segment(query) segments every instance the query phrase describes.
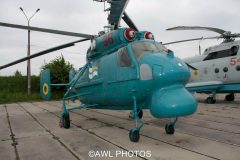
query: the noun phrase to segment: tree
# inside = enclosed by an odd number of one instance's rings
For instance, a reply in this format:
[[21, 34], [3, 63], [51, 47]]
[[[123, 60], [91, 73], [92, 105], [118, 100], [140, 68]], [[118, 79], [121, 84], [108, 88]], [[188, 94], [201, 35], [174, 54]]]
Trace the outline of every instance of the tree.
[[20, 71], [16, 70], [16, 72], [14, 74], [15, 77], [22, 77], [22, 75]]
[[44, 71], [44, 69], [48, 69], [50, 70], [51, 78], [51, 83], [68, 83], [69, 81], [69, 72], [73, 66], [73, 65], [66, 61], [65, 60], [62, 54], [60, 57], [57, 57], [53, 60], [48, 63], [46, 63], [41, 67]]

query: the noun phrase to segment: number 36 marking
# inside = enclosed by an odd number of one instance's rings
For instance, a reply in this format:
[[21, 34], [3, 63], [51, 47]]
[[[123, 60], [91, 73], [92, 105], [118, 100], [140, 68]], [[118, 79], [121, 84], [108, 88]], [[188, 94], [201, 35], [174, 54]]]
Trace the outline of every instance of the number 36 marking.
[[109, 33], [109, 34], [105, 36], [103, 40], [104, 42], [103, 46], [104, 44], [104, 47], [108, 47], [110, 45], [114, 43], [114, 41], [112, 37], [112, 33]]
[[230, 57], [230, 65], [233, 65], [231, 66], [238, 64], [236, 63], [240, 63], [240, 58], [236, 57], [232, 57], [231, 59]]

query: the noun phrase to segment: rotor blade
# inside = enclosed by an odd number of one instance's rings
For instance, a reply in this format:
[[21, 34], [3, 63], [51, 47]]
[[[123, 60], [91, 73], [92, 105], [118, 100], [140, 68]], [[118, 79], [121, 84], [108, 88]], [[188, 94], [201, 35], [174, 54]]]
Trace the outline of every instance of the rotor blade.
[[186, 65], [190, 68], [194, 70], [198, 70], [198, 69], [189, 64], [185, 62]]
[[71, 36], [78, 37], [86, 38], [91, 39], [95, 36], [92, 35], [79, 33], [64, 31], [50, 29], [35, 27], [31, 27], [30, 25], [30, 27], [22, 25], [13, 24], [0, 22], [0, 26], [7, 27], [16, 28], [20, 29], [31, 30], [35, 31], [44, 32], [56, 34]]
[[226, 31], [218, 28], [208, 27], [194, 26], [179, 26], [175, 27], [166, 29], [167, 31], [178, 30], [206, 30], [215, 32], [220, 34], [224, 36], [226, 34], [223, 34], [227, 32]]
[[90, 39], [83, 39], [79, 40], [68, 43], [61, 45], [45, 50], [31, 55], [20, 59], [15, 61], [2, 66], [0, 66], [0, 70], [1, 70], [10, 66], [23, 62], [30, 59], [35, 58], [48, 53], [62, 49], [69, 47], [74, 46], [75, 43], [77, 43], [89, 40]]
[[138, 29], [131, 19], [125, 11], [123, 14], [124, 16], [122, 18], [128, 26], [136, 31], [140, 31]]
[[210, 39], [214, 39], [223, 38], [220, 36], [217, 36], [213, 37], [209, 37], [203, 38], [205, 37], [198, 38], [188, 39], [176, 41], [165, 43], [162, 45], [167, 45], [172, 44], [185, 42], [192, 41], [201, 40]]
[[232, 37], [237, 38], [239, 38], [240, 37], [240, 33], [234, 33]]
[[117, 29], [119, 26], [121, 18], [129, 1], [130, 0], [110, 0], [112, 1], [107, 1], [109, 2], [111, 6], [110, 9], [110, 13], [108, 17], [108, 20], [109, 24], [114, 25], [114, 29]]

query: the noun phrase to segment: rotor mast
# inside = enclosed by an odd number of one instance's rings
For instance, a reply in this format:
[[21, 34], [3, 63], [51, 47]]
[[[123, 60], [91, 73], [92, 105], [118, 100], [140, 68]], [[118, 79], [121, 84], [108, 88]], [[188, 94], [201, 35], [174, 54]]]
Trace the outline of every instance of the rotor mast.
[[[129, 0], [94, 0], [92, 1], [103, 2], [104, 4], [104, 11], [108, 13], [108, 19], [107, 17], [108, 23], [108, 25], [106, 26], [103, 27], [108, 29], [108, 31], [109, 31], [118, 29], [120, 25], [120, 22], [125, 12], [125, 10], [128, 4]], [[106, 6], [106, 1], [109, 5], [110, 3], [110, 7], [109, 8], [105, 8]]]

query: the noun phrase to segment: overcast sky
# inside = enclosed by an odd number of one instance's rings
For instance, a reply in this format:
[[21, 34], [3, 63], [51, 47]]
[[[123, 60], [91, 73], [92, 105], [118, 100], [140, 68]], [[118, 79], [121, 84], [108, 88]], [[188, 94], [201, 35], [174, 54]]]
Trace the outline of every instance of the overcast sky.
[[[156, 40], [164, 43], [183, 39], [217, 35], [217, 33], [205, 31], [165, 31], [166, 28], [182, 25], [194, 25], [215, 27], [234, 32], [240, 32], [240, 15], [239, 11], [240, 1], [238, 0], [150, 0], [130, 0], [126, 10], [129, 15], [140, 30], [144, 30], [151, 31], [154, 35]], [[96, 34], [101, 30], [103, 30], [103, 26], [107, 25], [107, 15], [103, 10], [103, 4], [90, 0], [5, 0], [0, 0], [0, 22], [12, 23], [26, 25], [27, 23], [26, 19], [23, 15], [19, 8], [21, 6], [30, 17], [38, 7], [41, 9], [34, 17], [31, 21], [31, 26], [62, 30], [90, 34]], [[0, 65], [7, 63], [26, 56], [27, 54], [27, 31], [3, 27], [0, 27]], [[85, 58], [85, 53], [91, 42], [85, 42], [76, 45], [73, 47], [51, 53], [35, 59], [31, 61], [32, 74], [38, 75], [41, 67], [45, 62], [49, 62], [57, 56], [63, 54], [65, 58], [77, 68], [81, 67], [86, 63]], [[73, 41], [79, 39], [76, 37], [72, 37], [31, 31], [31, 52], [32, 54], [51, 47]], [[181, 43], [167, 47], [174, 51], [176, 56], [183, 58], [193, 56], [198, 54], [198, 49], [199, 41], [193, 42]], [[11, 75], [17, 70], [21, 71], [25, 76], [26, 72], [26, 62], [1, 70], [0, 75]], [[221, 40], [205, 40], [200, 43], [203, 51], [207, 47], [221, 42]], [[126, 26], [123, 21], [120, 25]]]

